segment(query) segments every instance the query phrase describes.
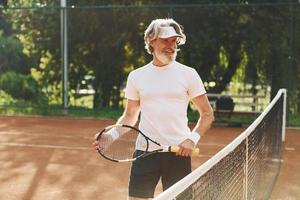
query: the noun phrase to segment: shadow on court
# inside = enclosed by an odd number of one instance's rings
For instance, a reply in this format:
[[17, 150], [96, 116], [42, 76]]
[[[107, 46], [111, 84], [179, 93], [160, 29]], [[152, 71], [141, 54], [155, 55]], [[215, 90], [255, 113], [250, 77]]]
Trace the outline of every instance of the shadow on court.
[[[108, 120], [84, 120], [63, 118], [29, 117], [12, 117], [0, 116], [0, 199], [12, 200], [29, 200], [68, 199], [72, 200], [81, 199], [126, 199], [130, 164], [120, 164], [107, 161], [99, 157], [97, 153], [93, 151], [91, 145], [94, 133], [106, 126], [115, 122]], [[300, 176], [297, 174], [300, 169], [299, 159], [300, 145], [300, 130], [289, 130], [287, 133], [287, 141], [285, 145], [284, 156], [284, 160], [278, 180], [271, 199], [289, 199], [299, 199], [300, 183], [299, 184]], [[230, 128], [216, 127], [211, 129], [207, 136], [203, 137], [199, 146], [200, 150], [200, 156], [193, 158], [193, 168], [195, 168], [208, 159], [244, 130], [241, 128]], [[159, 185], [157, 193], [161, 190]]]

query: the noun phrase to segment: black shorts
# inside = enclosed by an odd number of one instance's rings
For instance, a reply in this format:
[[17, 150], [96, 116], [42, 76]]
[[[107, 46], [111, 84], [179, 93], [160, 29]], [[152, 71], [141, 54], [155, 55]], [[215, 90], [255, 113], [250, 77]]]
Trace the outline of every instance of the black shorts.
[[[157, 153], [138, 159], [132, 163], [129, 185], [129, 196], [133, 197], [146, 198], [153, 198], [154, 194], [155, 188], [160, 178], [162, 179], [163, 190], [165, 190], [172, 185], [187, 175], [191, 172], [191, 158], [189, 157], [176, 156], [175, 153], [164, 152], [162, 153]], [[144, 152], [138, 150], [134, 153], [139, 155]]]

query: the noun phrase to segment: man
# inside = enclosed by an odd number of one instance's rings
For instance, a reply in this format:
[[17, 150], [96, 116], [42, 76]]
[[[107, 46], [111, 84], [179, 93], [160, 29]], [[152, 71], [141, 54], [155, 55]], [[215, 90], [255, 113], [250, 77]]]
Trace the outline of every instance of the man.
[[[178, 49], [176, 45], [181, 45], [185, 43], [186, 37], [180, 25], [172, 19], [156, 19], [149, 25], [144, 34], [145, 47], [149, 54], [153, 56], [153, 61], [142, 67], [131, 72], [128, 77], [125, 93], [127, 99], [127, 103], [123, 114], [117, 122], [119, 124], [136, 125], [140, 111], [141, 113], [139, 125], [139, 129], [149, 137], [164, 145], [171, 146], [178, 145], [180, 148], [177, 153], [158, 153], [139, 159], [132, 164], [129, 185], [129, 195], [130, 199], [145, 199], [153, 197], [155, 188], [160, 178], [162, 179], [163, 189], [165, 190], [191, 172], [191, 162], [190, 155], [197, 144], [200, 138], [210, 127], [213, 121], [213, 111], [210, 105], [201, 79], [194, 69], [186, 66], [175, 61]], [[192, 131], [188, 128], [187, 109], [190, 100], [193, 102], [200, 115], [198, 122]], [[139, 155], [143, 149], [139, 149], [143, 142], [138, 139], [135, 153]], [[115, 136], [107, 134], [103, 136], [111, 139]], [[155, 145], [149, 147], [149, 150], [155, 150]], [[95, 142], [94, 147], [98, 148], [99, 143]]]

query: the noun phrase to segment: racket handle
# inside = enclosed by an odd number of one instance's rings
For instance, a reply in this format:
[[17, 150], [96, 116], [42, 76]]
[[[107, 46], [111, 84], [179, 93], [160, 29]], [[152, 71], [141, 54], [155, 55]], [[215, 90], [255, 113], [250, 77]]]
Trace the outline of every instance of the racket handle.
[[[170, 146], [169, 149], [170, 152], [174, 152], [174, 153], [179, 151], [180, 147], [178, 146]], [[199, 148], [194, 148], [192, 152], [191, 156], [195, 156], [199, 155]]]

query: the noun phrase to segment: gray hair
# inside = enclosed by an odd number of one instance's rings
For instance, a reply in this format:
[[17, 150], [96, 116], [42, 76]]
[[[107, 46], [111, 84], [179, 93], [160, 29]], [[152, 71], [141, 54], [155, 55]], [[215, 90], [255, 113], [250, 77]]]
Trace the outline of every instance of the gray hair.
[[180, 37], [177, 37], [177, 43], [178, 45], [182, 45], [185, 44], [186, 40], [186, 36], [183, 32], [183, 27], [176, 22], [175, 20], [171, 19], [156, 19], [154, 20], [153, 20], [145, 31], [144, 34], [145, 48], [149, 54], [152, 54], [153, 50], [153, 49], [150, 45], [150, 43], [151, 41], [156, 39], [158, 36], [160, 29], [160, 27], [172, 26], [175, 29], [176, 33], [180, 35]]

